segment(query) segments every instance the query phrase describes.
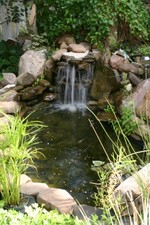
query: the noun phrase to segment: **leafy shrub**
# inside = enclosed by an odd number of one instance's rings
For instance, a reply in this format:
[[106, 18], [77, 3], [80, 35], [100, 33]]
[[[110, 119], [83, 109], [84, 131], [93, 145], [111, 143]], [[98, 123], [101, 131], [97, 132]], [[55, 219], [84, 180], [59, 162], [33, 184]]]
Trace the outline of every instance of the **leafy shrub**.
[[98, 1], [100, 0], [89, 0], [87, 5], [87, 0], [52, 0], [50, 1], [34, 0], [37, 5], [37, 21], [39, 30], [41, 33], [46, 32], [51, 42], [61, 34], [65, 32], [70, 32], [74, 34], [78, 38], [89, 40], [90, 42], [99, 44], [102, 41], [104, 41], [109, 33], [112, 26], [119, 26], [120, 39], [126, 39], [127, 36], [131, 34], [134, 38], [139, 39], [148, 39], [149, 15], [144, 5], [141, 0], [135, 0], [131, 1], [125, 0], [118, 0], [114, 1], [106, 0]]
[[12, 45], [7, 42], [3, 41], [1, 41], [0, 44], [0, 73], [5, 72], [11, 72], [16, 74], [17, 76], [18, 72], [18, 68], [19, 60], [20, 57], [23, 53], [22, 47], [18, 44], [17, 43]]

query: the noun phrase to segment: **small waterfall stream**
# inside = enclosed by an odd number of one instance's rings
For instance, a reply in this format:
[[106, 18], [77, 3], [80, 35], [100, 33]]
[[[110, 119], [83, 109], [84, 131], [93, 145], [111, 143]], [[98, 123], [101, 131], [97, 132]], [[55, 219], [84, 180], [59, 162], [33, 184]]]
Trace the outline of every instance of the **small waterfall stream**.
[[80, 69], [75, 65], [73, 65], [69, 63], [68, 63], [64, 66], [59, 67], [57, 77], [58, 90], [60, 102], [61, 102], [64, 108], [68, 108], [72, 110], [76, 108], [84, 108], [87, 103], [89, 90], [91, 84], [93, 73], [93, 71], [94, 67], [92, 63], [88, 63], [88, 66], [86, 66], [86, 69]]

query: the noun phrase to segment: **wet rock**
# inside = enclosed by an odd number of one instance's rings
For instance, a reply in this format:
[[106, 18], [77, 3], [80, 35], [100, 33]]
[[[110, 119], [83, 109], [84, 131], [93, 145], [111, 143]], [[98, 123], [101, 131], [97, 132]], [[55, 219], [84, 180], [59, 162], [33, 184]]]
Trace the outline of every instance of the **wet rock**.
[[48, 185], [44, 183], [34, 182], [28, 182], [20, 186], [20, 192], [23, 194], [35, 196], [39, 193], [42, 192], [46, 192], [44, 191], [48, 189]]
[[49, 81], [43, 79], [39, 81], [39, 85], [45, 87], [50, 87], [51, 85]]
[[45, 204], [45, 208], [49, 210], [52, 209], [56, 209], [61, 213], [66, 213], [71, 214], [73, 210], [73, 207], [77, 204], [73, 198], [67, 191], [63, 189], [53, 188], [49, 188], [42, 191], [40, 191], [37, 196], [37, 202], [40, 204]]
[[83, 45], [79, 44], [69, 44], [68, 51], [72, 51], [78, 53], [85, 53], [87, 50]]
[[19, 73], [18, 71], [19, 76], [18, 77], [22, 74], [27, 74], [25, 73], [31, 74], [35, 79], [39, 76], [44, 73], [44, 67], [46, 59], [45, 54], [44, 52], [40, 51], [28, 50], [20, 57], [19, 66]]
[[65, 58], [67, 60], [73, 60], [71, 59], [81, 60], [87, 56], [89, 52], [88, 49], [85, 53], [81, 53], [71, 52], [66, 52], [63, 54], [63, 58]]
[[109, 95], [112, 91], [112, 90], [117, 88], [117, 83], [113, 70], [110, 68], [105, 66], [99, 62], [98, 64], [97, 62], [94, 72], [93, 81], [91, 89], [91, 91], [90, 95], [95, 99], [100, 100], [101, 98], [103, 99], [109, 96]]
[[110, 112], [106, 112], [102, 111], [103, 112], [98, 112], [97, 116], [100, 121], [112, 121], [116, 120], [114, 113]]
[[44, 101], [50, 102], [56, 99], [56, 94], [54, 93], [46, 93], [43, 98]]
[[37, 85], [33, 87], [28, 87], [24, 89], [20, 92], [20, 96], [21, 100], [30, 100], [36, 98], [36, 96], [37, 96], [43, 93], [43, 92], [47, 87], [42, 86], [38, 85]]
[[16, 84], [17, 82], [17, 78], [15, 74], [13, 73], [2, 73], [3, 77], [1, 81], [0, 80], [0, 85], [4, 87], [5, 86], [11, 84]]

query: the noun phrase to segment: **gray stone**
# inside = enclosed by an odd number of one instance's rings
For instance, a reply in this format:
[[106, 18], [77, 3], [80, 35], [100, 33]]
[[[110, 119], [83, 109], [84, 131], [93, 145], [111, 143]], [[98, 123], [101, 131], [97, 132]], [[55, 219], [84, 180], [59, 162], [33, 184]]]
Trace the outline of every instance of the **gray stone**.
[[17, 83], [25, 87], [26, 86], [32, 85], [35, 81], [36, 79], [33, 74], [26, 72], [25, 72], [21, 74], [17, 77]]
[[20, 186], [20, 192], [23, 194], [35, 196], [42, 191], [43, 192], [48, 189], [48, 185], [44, 183], [34, 182], [30, 182], [26, 183]]
[[44, 73], [44, 67], [46, 59], [45, 54], [44, 52], [37, 51], [31, 50], [26, 51], [20, 58], [19, 65], [19, 70], [18, 74], [21, 75], [19, 74], [27, 73], [32, 74], [35, 78], [35, 79], [40, 75]]
[[17, 80], [16, 75], [13, 73], [2, 73], [3, 77], [1, 81], [0, 80], [0, 85], [4, 86], [3, 87], [10, 84], [16, 84]]
[[25, 174], [21, 174], [20, 181], [20, 186], [25, 184], [29, 182], [32, 182], [32, 179], [30, 177]]
[[61, 213], [66, 213], [71, 214], [73, 210], [73, 206], [77, 205], [77, 204], [73, 198], [67, 191], [63, 189], [53, 188], [49, 188], [43, 191], [40, 191], [38, 195], [37, 196], [37, 202], [40, 204], [45, 204], [45, 208], [49, 210], [52, 209], [56, 209]]

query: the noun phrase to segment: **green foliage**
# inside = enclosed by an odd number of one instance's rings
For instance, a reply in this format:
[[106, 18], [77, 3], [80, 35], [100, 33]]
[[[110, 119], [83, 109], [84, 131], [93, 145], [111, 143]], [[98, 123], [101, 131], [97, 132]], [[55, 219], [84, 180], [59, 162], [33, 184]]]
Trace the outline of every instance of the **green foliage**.
[[12, 44], [12, 46], [9, 42], [1, 41], [0, 44], [0, 73], [5, 72], [11, 72], [16, 74], [17, 76], [18, 72], [18, 66], [20, 57], [23, 53], [22, 47], [18, 44]]
[[44, 209], [40, 208], [37, 204], [35, 204], [27, 208], [26, 209], [26, 214], [19, 213], [13, 210], [9, 210], [9, 211], [2, 209], [0, 209], [0, 225], [10, 225], [14, 224], [19, 225], [61, 225], [85, 225], [86, 223], [76, 218], [71, 217], [69, 214], [61, 214], [54, 210], [53, 210], [49, 212]]
[[113, 129], [117, 132], [115, 133], [120, 133], [121, 130], [120, 127], [122, 128], [124, 134], [128, 136], [128, 135], [132, 134], [134, 130], [138, 127], [138, 123], [137, 121], [133, 119], [134, 114], [133, 109], [132, 107], [125, 107], [122, 109], [122, 113], [121, 118], [119, 118], [115, 121], [113, 121], [111, 122], [113, 126]]
[[37, 34], [35, 35], [30, 34], [32, 35], [30, 35], [32, 40], [31, 49], [35, 50], [39, 49], [38, 50], [41, 48], [46, 47], [47, 49], [48, 45], [48, 42], [47, 35], [48, 34], [44, 33], [40, 35]]
[[33, 161], [33, 157], [37, 157], [38, 150], [35, 146], [37, 143], [36, 137], [37, 131], [41, 129], [43, 126], [41, 123], [36, 121], [30, 122], [27, 121], [27, 118], [23, 119], [22, 120], [19, 116], [11, 117], [0, 112], [8, 119], [8, 124], [2, 125], [0, 128], [0, 140], [1, 138], [0, 145], [0, 187], [2, 198], [7, 206], [19, 204], [21, 196], [20, 195], [20, 177], [22, 172], [23, 174]]
[[[113, 26], [119, 25], [120, 29], [119, 33], [127, 35], [128, 37], [128, 33], [137, 39], [148, 39], [149, 23], [150, 19], [148, 18], [150, 17], [144, 5], [141, 0], [135, 0], [131, 1], [125, 0], [114, 0], [116, 1], [104, 0], [101, 1], [97, 0], [89, 0], [87, 5], [87, 0], [49, 0], [51, 1], [34, 0], [37, 5], [37, 23], [40, 33], [47, 32], [48, 36], [51, 43], [60, 35], [66, 32], [70, 32], [74, 34], [78, 39], [87, 40], [98, 45], [105, 40], [108, 35], [109, 35], [110, 29]], [[130, 32], [126, 33], [126, 26], [128, 27]], [[125, 35], [122, 39], [126, 39]]]

